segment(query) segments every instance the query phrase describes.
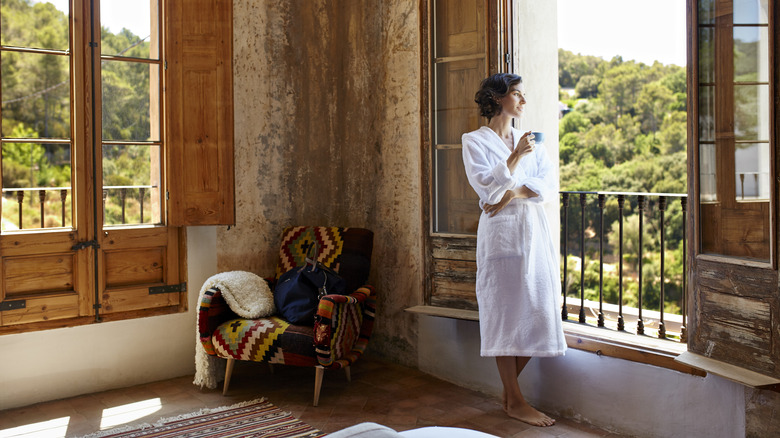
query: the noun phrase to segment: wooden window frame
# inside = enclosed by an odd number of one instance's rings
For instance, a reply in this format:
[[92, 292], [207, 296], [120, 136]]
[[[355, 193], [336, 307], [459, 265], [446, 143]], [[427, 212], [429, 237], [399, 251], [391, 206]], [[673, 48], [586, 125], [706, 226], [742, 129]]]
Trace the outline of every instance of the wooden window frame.
[[[703, 252], [700, 228], [704, 213], [700, 212], [699, 113], [699, 31], [698, 0], [687, 0], [688, 24], [688, 173], [689, 177], [688, 196], [690, 209], [688, 229], [689, 250], [687, 256], [689, 269], [688, 294], [688, 351], [681, 355], [678, 361], [708, 372], [720, 375], [748, 386], [776, 388], [780, 380], [780, 367], [774, 365], [780, 358], [778, 343], [771, 334], [777, 332], [779, 314], [777, 256], [777, 220], [778, 206], [775, 176], [778, 168], [777, 138], [780, 138], [780, 123], [775, 106], [779, 96], [778, 85], [780, 74], [778, 51], [780, 36], [777, 26], [779, 9], [774, 2], [769, 2], [769, 94], [770, 98], [769, 135], [770, 155], [769, 258], [766, 262]], [[717, 8], [729, 6], [716, 0], [715, 11], [716, 22], [713, 27], [730, 28], [731, 15]], [[733, 79], [726, 87], [728, 95], [720, 99], [716, 96], [716, 123], [729, 120], [717, 116], [717, 105], [728, 107], [733, 104]], [[727, 57], [725, 64], [714, 69], [733, 69], [732, 57]], [[714, 60], [720, 59], [717, 49], [730, 41], [721, 41], [715, 47]], [[733, 155], [733, 146], [725, 151]], [[719, 40], [717, 30], [713, 40]]]
[[[43, 297], [34, 309], [0, 309], [0, 322], [5, 315], [12, 322], [0, 327], [0, 335], [183, 312], [187, 311], [187, 290], [186, 225], [230, 225], [235, 223], [233, 139], [232, 68], [232, 3], [228, 0], [192, 0], [185, 9], [177, 0], [159, 0], [163, 94], [161, 98], [160, 141], [166, 146], [160, 160], [165, 178], [161, 181], [167, 217], [161, 218], [164, 225], [101, 230], [102, 212], [96, 214], [96, 222], [84, 214], [87, 209], [96, 207], [99, 197], [88, 194], [94, 174], [83, 158], [88, 159], [93, 142], [101, 148], [100, 121], [93, 135], [85, 122], [91, 118], [93, 104], [99, 108], [99, 98], [92, 102], [90, 70], [100, 68], [99, 48], [94, 58], [89, 55], [91, 43], [87, 17], [92, 13], [90, 1], [73, 4], [71, 23], [71, 50], [82, 53], [72, 63], [72, 107], [74, 155], [84, 155], [74, 161], [73, 203], [75, 215], [81, 215], [82, 231], [63, 234], [71, 241], [54, 244], [46, 234], [37, 239], [37, 246], [50, 247], [53, 252], [63, 252], [74, 243], [93, 237], [101, 248], [91, 247], [76, 251], [80, 262], [73, 277], [91, 284], [86, 291], [74, 286], [79, 299], [78, 314], [57, 315], [57, 300]], [[145, 249], [168, 257], [161, 274], [170, 288], [160, 295], [149, 288], [148, 299], [137, 295], [139, 290], [146, 294], [146, 286], [140, 285], [132, 295], [121, 295], [129, 288], [120, 285], [109, 288], [108, 254], [113, 254], [114, 272], [120, 272], [128, 258], [122, 251], [138, 252]], [[12, 256], [19, 251], [11, 239], [0, 247], [0, 257]], [[37, 316], [19, 318], [25, 312], [35, 312]], [[101, 165], [97, 163], [94, 172], [101, 175]], [[112, 309], [114, 303], [121, 303], [121, 307]]]

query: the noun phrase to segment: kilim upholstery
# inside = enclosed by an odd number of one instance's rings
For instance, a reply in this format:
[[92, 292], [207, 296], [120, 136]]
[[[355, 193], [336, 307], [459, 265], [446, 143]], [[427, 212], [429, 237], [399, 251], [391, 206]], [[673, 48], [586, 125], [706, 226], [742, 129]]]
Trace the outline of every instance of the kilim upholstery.
[[199, 308], [198, 325], [201, 343], [208, 354], [228, 359], [223, 393], [227, 391], [234, 360], [246, 360], [276, 364], [316, 367], [314, 405], [317, 406], [324, 369], [344, 368], [349, 375], [349, 366], [357, 360], [365, 350], [373, 328], [375, 305], [374, 287], [365, 284], [369, 273], [374, 234], [369, 229], [299, 226], [286, 228], [282, 234], [279, 262], [274, 277], [267, 280], [272, 288], [283, 273], [295, 267], [304, 265], [307, 249], [315, 240], [320, 246], [318, 261], [338, 271], [347, 284], [348, 295], [326, 295], [320, 301], [313, 326], [292, 325], [278, 316], [254, 319], [241, 318], [231, 311], [217, 286], [205, 292]]

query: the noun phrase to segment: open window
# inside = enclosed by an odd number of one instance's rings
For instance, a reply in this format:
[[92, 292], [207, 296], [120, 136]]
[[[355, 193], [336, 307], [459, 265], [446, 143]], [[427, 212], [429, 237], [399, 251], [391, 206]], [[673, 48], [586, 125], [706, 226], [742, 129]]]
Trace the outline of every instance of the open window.
[[777, 260], [777, 195], [776, 191], [778, 115], [775, 108], [778, 97], [776, 3], [764, 0], [689, 0], [689, 40], [689, 52], [689, 198], [691, 202], [689, 308], [689, 351], [682, 360], [710, 371], [724, 364], [743, 371], [725, 375], [740, 381], [739, 375], [755, 373], [771, 377], [746, 383], [756, 386], [777, 383], [780, 376], [780, 350], [776, 334], [779, 315]]
[[425, 113], [423, 127], [424, 161], [427, 165], [429, 178], [428, 193], [430, 227], [427, 242], [430, 254], [428, 272], [430, 272], [426, 295], [426, 304], [450, 308], [475, 310], [477, 306], [475, 288], [476, 262], [476, 230], [480, 212], [477, 196], [467, 181], [461, 153], [461, 134], [480, 128], [487, 121], [480, 116], [473, 97], [481, 80], [491, 74], [512, 71], [511, 30], [513, 9], [511, 0], [462, 0], [454, 1], [432, 0], [426, 3], [423, 28], [429, 31], [423, 55], [423, 66], [427, 76], [428, 91], [423, 108], [429, 109]]
[[0, 83], [2, 130], [2, 226], [0, 232], [0, 334], [160, 314], [186, 310], [186, 271], [182, 255], [184, 234], [182, 225], [227, 224], [234, 223], [232, 136], [232, 6], [229, 2], [191, 1], [185, 11], [180, 2], [152, 0], [129, 5], [111, 1], [74, 0], [62, 2], [1, 2]]

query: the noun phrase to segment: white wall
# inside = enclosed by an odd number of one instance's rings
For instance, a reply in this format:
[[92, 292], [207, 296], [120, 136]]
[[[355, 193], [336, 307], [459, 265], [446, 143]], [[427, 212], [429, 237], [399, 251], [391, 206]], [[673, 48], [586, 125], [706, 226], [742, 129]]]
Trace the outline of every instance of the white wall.
[[[620, 433], [650, 438], [679, 436], [700, 437], [708, 436], [739, 437], [745, 434], [745, 413], [744, 386], [712, 375], [702, 378], [659, 367], [602, 356], [570, 348], [564, 357], [532, 359], [520, 377], [520, 386], [529, 402], [554, 416], [572, 418]], [[479, 326], [477, 322], [425, 316], [419, 316], [419, 370], [457, 384], [501, 398], [502, 389], [494, 358], [479, 357]]]
[[191, 227], [187, 229], [188, 292], [189, 311], [184, 313], [96, 324], [67, 328], [0, 336], [0, 410], [51, 400], [171, 378], [194, 373], [194, 353], [196, 335], [195, 318], [200, 287], [208, 277], [216, 273], [216, 232], [214, 227]]

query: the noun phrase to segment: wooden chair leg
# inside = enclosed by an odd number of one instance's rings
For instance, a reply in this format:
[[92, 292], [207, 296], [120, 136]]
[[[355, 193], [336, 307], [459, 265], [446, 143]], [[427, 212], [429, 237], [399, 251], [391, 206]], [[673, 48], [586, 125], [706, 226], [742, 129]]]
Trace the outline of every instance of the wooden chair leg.
[[268, 362], [268, 366], [269, 368], [270, 374], [274, 374], [274, 368], [273, 364], [269, 363]]
[[315, 369], [316, 373], [315, 378], [315, 383], [314, 396], [313, 407], [317, 407], [318, 405], [323, 377], [325, 369], [320, 366], [316, 366]]
[[223, 390], [223, 395], [226, 395], [231, 377], [233, 369], [235, 363], [235, 359], [231, 358], [228, 358], [227, 361], [225, 376]]
[[344, 368], [346, 375], [347, 381], [350, 382], [351, 382], [351, 374], [350, 367], [348, 366]]

